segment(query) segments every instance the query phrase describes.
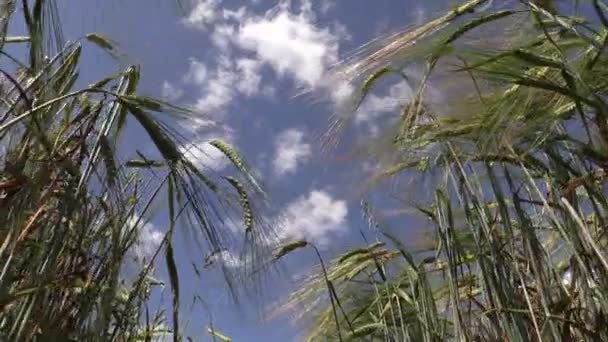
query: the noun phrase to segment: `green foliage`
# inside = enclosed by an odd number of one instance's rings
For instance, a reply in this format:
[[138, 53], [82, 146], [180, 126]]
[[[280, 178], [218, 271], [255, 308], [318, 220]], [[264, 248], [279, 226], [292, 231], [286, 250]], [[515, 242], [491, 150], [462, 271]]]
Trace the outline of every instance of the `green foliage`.
[[278, 260], [285, 256], [286, 255], [298, 249], [304, 248], [304, 247], [308, 246], [308, 242], [304, 240], [297, 240], [293, 241], [289, 241], [281, 245], [274, 254], [274, 260]]
[[[56, 5], [53, 0], [3, 1], [0, 7], [0, 34], [3, 68], [0, 80], [3, 84], [0, 107], [0, 288], [0, 341], [113, 341], [150, 340], [171, 332], [175, 341], [182, 339], [180, 316], [181, 295], [178, 267], [180, 260], [173, 247], [174, 236], [187, 233], [199, 243], [201, 255], [226, 248], [229, 241], [234, 241], [224, 223], [232, 217], [246, 217], [252, 222], [258, 215], [249, 204], [259, 192], [248, 194], [248, 187], [257, 186], [252, 176], [246, 173], [241, 159], [231, 158], [239, 172], [226, 184], [221, 177], [198, 167], [196, 161], [185, 157], [185, 143], [169, 127], [167, 114], [162, 122], [156, 118], [158, 113], [170, 114], [176, 119], [186, 119], [194, 115], [190, 110], [137, 94], [141, 70], [136, 66], [129, 66], [115, 74], [78, 89], [81, 42], [88, 41], [85, 47], [119, 56], [116, 44], [103, 35], [92, 33], [67, 45], [63, 42]], [[166, 235], [151, 255], [136, 255], [143, 233], [143, 219], [164, 195], [167, 199], [169, 222]], [[160, 160], [150, 160], [140, 153], [126, 163], [116, 156], [123, 143], [121, 136], [128, 122], [140, 125], [161, 156]], [[173, 310], [161, 307], [154, 313], [149, 312], [149, 301], [154, 291], [163, 291], [164, 283], [153, 278], [157, 255], [164, 249]], [[14, 12], [22, 15], [27, 28], [27, 37], [9, 36], [7, 28]], [[29, 53], [26, 62], [12, 57], [9, 43], [26, 45]], [[265, 225], [250, 229], [250, 235], [264, 234]], [[267, 256], [260, 252], [250, 262], [254, 263]], [[165, 310], [173, 313], [169, 324], [164, 314]], [[225, 279], [230, 282], [232, 275], [226, 274]]]
[[[397, 191], [408, 194], [433, 233], [433, 244], [427, 249], [416, 248], [385, 232], [384, 226], [366, 203], [363, 209], [372, 229], [384, 243], [348, 251], [312, 274], [282, 308], [312, 319], [308, 340], [337, 340], [347, 336], [360, 340], [429, 341], [588, 341], [607, 340], [608, 295], [606, 169], [608, 165], [608, 59], [605, 52], [608, 34], [607, 7], [602, 1], [582, 1], [576, 6], [557, 6], [551, 1], [502, 1], [485, 8], [489, 1], [469, 1], [427, 23], [386, 38], [380, 48], [370, 47], [339, 66], [337, 73], [364, 90], [354, 102], [359, 104], [375, 83], [389, 71], [421, 66], [425, 68], [411, 100], [403, 109], [395, 126], [387, 131], [396, 138], [368, 144], [369, 158], [384, 163], [371, 184], [408, 178], [407, 186], [425, 183], [424, 192], [406, 187]], [[329, 134], [337, 134], [336, 127], [342, 128], [352, 113], [341, 113]], [[427, 90], [441, 91], [445, 98], [440, 104]], [[335, 300], [340, 302], [343, 315], [335, 315]], [[328, 299], [324, 288], [331, 288], [337, 295]]]

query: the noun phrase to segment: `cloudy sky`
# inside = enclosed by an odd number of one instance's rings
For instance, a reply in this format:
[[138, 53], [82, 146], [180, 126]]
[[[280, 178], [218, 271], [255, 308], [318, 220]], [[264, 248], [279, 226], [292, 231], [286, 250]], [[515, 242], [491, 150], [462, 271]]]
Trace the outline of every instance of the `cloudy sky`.
[[[192, 107], [203, 115], [183, 126], [184, 133], [198, 149], [192, 155], [219, 172], [229, 166], [223, 156], [205, 143], [211, 139], [219, 138], [236, 146], [252, 166], [269, 192], [277, 214], [285, 219], [277, 229], [279, 236], [286, 238], [305, 238], [319, 245], [327, 257], [347, 248], [364, 243], [359, 231], [367, 228], [361, 214], [360, 196], [363, 189], [362, 181], [372, 166], [350, 159], [348, 145], [378, 134], [383, 124], [394, 118], [394, 109], [409, 96], [411, 89], [402, 82], [389, 82], [369, 96], [354, 118], [347, 143], [328, 153], [322, 153], [319, 138], [327, 126], [331, 114], [352, 91], [351, 86], [326, 78], [333, 66], [362, 44], [374, 38], [423, 21], [449, 1], [397, 0], [294, 0], [290, 1], [250, 0], [195, 0], [180, 17], [172, 0], [94, 0], [77, 2], [62, 0], [61, 10], [67, 39], [72, 40], [87, 32], [95, 31], [108, 35], [119, 43], [130, 63], [141, 64], [143, 76], [141, 90], [147, 95], [160, 96], [179, 104]], [[215, 326], [238, 341], [282, 341], [297, 340], [302, 327], [288, 324], [288, 318], [262, 322], [257, 309], [245, 307], [237, 311], [225, 293], [222, 279], [211, 271], [198, 278], [193, 276], [189, 260], [203, 260], [192, 245], [178, 240], [184, 300], [182, 317], [191, 320], [185, 331], [197, 341], [209, 339], [203, 332], [210, 315], [198, 304], [191, 311], [189, 294], [198, 293], [212, 313]], [[312, 255], [303, 253], [286, 263], [287, 275], [270, 283], [262, 304], [272, 302], [289, 293], [296, 284], [297, 274], [291, 270], [312, 264]], [[83, 75], [94, 80], [117, 69], [115, 62], [84, 49]], [[162, 239], [163, 219], [151, 216], [138, 253], [147, 253]], [[149, 146], [134, 127], [128, 137], [130, 147], [145, 149]], [[229, 267], [238, 267], [238, 261], [226, 255], [225, 261]], [[398, 226], [397, 230], [414, 229], [408, 226]]]

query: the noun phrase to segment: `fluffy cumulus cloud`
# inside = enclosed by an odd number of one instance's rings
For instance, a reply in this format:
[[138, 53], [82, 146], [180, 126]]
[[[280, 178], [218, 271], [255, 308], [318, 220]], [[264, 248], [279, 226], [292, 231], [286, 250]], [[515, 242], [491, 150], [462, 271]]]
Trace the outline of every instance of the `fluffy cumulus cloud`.
[[226, 56], [221, 56], [217, 61], [215, 68], [211, 70], [202, 62], [196, 59], [191, 59], [189, 71], [184, 77], [184, 81], [200, 88], [200, 95], [193, 106], [200, 112], [209, 114], [216, 118], [221, 119], [224, 110], [233, 100], [236, 96], [241, 95], [249, 97], [261, 94], [267, 96], [271, 96], [275, 90], [270, 86], [261, 86], [262, 78], [260, 70], [262, 64], [257, 60], [246, 58], [241, 58], [234, 61]]
[[204, 113], [210, 113], [217, 114], [221, 113], [222, 109], [231, 102], [235, 95], [235, 91], [234, 87], [238, 78], [236, 73], [232, 69], [232, 61], [227, 59], [223, 59], [209, 77], [205, 81], [200, 84], [202, 88], [202, 94], [195, 104], [195, 108]]
[[221, 51], [228, 52], [231, 45], [233, 38], [236, 34], [236, 27], [232, 24], [226, 23], [216, 25], [210, 37], [212, 43], [216, 47]]
[[138, 261], [149, 261], [156, 251], [164, 238], [164, 233], [151, 223], [146, 223], [142, 218], [141, 220], [137, 217], [133, 215], [126, 224], [132, 227], [137, 224], [136, 228], [139, 232], [138, 237], [134, 245], [133, 251]]
[[216, 114], [225, 106], [232, 101], [234, 94], [233, 86], [237, 76], [231, 69], [232, 61], [226, 58], [222, 59], [217, 65], [214, 70], [210, 71], [206, 64], [195, 58], [191, 58], [189, 68], [187, 73], [184, 77], [185, 82], [195, 85], [201, 89], [201, 94], [195, 104], [195, 108], [203, 113]]
[[307, 86], [315, 86], [321, 79], [328, 66], [338, 60], [338, 39], [329, 29], [317, 27], [314, 22], [314, 17], [305, 11], [297, 15], [291, 13], [288, 6], [281, 6], [277, 10], [271, 11], [261, 17], [250, 17], [246, 19], [237, 32], [235, 40], [239, 47], [254, 52], [259, 60], [270, 65], [280, 75], [288, 74], [296, 80]]
[[312, 152], [311, 145], [305, 141], [305, 134], [303, 130], [292, 128], [279, 133], [275, 141], [275, 153], [273, 161], [273, 168], [275, 175], [282, 176], [296, 171], [298, 166], [305, 162], [311, 156]]
[[201, 87], [201, 93], [195, 104], [196, 109], [206, 112], [222, 112], [239, 94], [245, 97], [260, 96], [273, 96], [274, 88], [269, 84], [263, 84], [262, 67], [267, 66], [278, 76], [291, 78], [300, 87], [330, 89], [329, 84], [322, 79], [330, 65], [338, 61], [339, 42], [341, 37], [347, 34], [343, 26], [336, 23], [331, 27], [322, 27], [317, 24], [315, 11], [325, 13], [333, 7], [334, 0], [301, 0], [299, 6], [292, 6], [292, 1], [282, 1], [276, 6], [262, 15], [254, 13], [247, 6], [236, 9], [225, 8], [222, 0], [200, 0], [193, 8], [189, 16], [183, 20], [187, 26], [206, 32], [211, 42], [219, 54], [206, 65], [199, 61], [193, 59], [185, 80]]
[[260, 88], [261, 78], [260, 69], [262, 64], [258, 61], [254, 59], [244, 58], [237, 60], [235, 64], [239, 74], [241, 76], [239, 81], [237, 85], [237, 89], [243, 94], [249, 96], [255, 95], [259, 92]]
[[350, 107], [348, 106], [352, 105], [353, 95], [355, 88], [349, 83], [341, 80], [337, 80], [332, 82], [332, 86], [329, 92], [329, 96], [331, 100], [337, 108], [343, 107], [348, 109], [349, 111]]
[[199, 86], [204, 85], [207, 80], [208, 71], [206, 65], [200, 61], [194, 58], [191, 58], [189, 68], [184, 78], [184, 81], [194, 84]]
[[183, 90], [179, 89], [169, 82], [165, 81], [162, 85], [161, 90], [161, 96], [167, 101], [168, 101], [172, 102], [178, 100], [182, 95], [183, 94]]
[[[190, 103], [197, 111], [207, 114], [214, 120], [224, 121], [229, 108], [235, 101], [253, 97], [273, 98], [275, 91], [273, 77], [286, 78], [298, 86], [321, 91], [335, 102], [351, 93], [348, 87], [338, 87], [325, 79], [331, 65], [337, 62], [340, 42], [348, 33], [344, 27], [336, 22], [327, 22], [320, 24], [317, 15], [327, 12], [334, 6], [336, 0], [280, 0], [276, 6], [265, 12], [257, 12], [256, 6], [250, 3], [242, 7], [232, 7], [227, 0], [197, 0], [187, 17], [183, 19], [183, 24], [192, 29], [197, 30], [208, 38], [214, 53], [204, 59], [190, 58], [188, 72], [179, 83], [166, 83], [163, 87], [163, 94], [168, 98], [180, 97], [184, 86], [192, 87], [198, 94]], [[275, 175], [283, 175], [295, 172], [300, 165], [309, 158], [311, 151], [310, 144], [306, 143], [302, 131], [289, 130], [278, 136], [273, 167]], [[227, 162], [220, 152], [207, 144], [208, 136], [196, 133], [193, 143], [182, 150], [199, 165], [219, 169], [226, 166]]]
[[318, 190], [314, 190], [306, 196], [302, 196], [292, 203], [285, 209], [284, 216], [284, 223], [280, 228], [279, 233], [279, 238], [283, 240], [294, 239], [305, 239], [313, 242], [321, 246], [327, 245], [332, 236], [337, 236], [342, 234], [347, 230], [346, 223], [348, 211], [347, 205], [345, 201], [333, 198], [331, 194], [326, 191]]
[[190, 13], [184, 20], [187, 25], [199, 28], [206, 28], [210, 24], [214, 23], [218, 19], [219, 11], [219, 7], [221, 0], [199, 0]]

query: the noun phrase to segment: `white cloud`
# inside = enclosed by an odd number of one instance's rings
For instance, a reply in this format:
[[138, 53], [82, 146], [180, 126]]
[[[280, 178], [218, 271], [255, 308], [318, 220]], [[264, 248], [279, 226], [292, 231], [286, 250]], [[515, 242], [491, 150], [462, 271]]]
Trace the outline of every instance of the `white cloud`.
[[315, 5], [313, 0], [301, 0], [301, 4], [300, 8], [303, 13], [307, 13], [309, 15], [314, 15], [314, 9], [318, 9], [320, 13], [325, 14], [330, 10], [335, 7], [336, 3], [335, 0], [318, 0], [318, 5]]
[[390, 87], [387, 94], [383, 96], [379, 96], [375, 94], [369, 94], [355, 114], [355, 123], [359, 125], [366, 125], [374, 134], [377, 130], [378, 118], [387, 113], [392, 113], [412, 99], [412, 90], [408, 83], [403, 81], [395, 84]]
[[234, 96], [234, 85], [237, 79], [237, 75], [232, 69], [232, 61], [227, 58], [221, 58], [218, 62], [216, 69], [210, 72], [205, 64], [195, 58], [191, 58], [189, 69], [183, 80], [200, 87], [201, 94], [194, 104], [194, 108], [201, 112], [212, 116], [216, 118], [221, 118], [222, 111], [232, 100]]
[[222, 13], [223, 15], [223, 19], [228, 20], [233, 20], [237, 21], [237, 22], [241, 20], [245, 17], [247, 13], [247, 9], [245, 7], [241, 7], [237, 10], [223, 9]]
[[334, 85], [329, 89], [331, 89], [329, 93], [330, 98], [336, 107], [340, 107], [349, 103], [352, 99], [353, 94], [355, 89], [352, 85], [346, 82], [338, 80], [337, 81], [330, 82]]
[[227, 251], [223, 251], [221, 254], [221, 259], [223, 263], [226, 267], [233, 268], [239, 268], [243, 266], [244, 264], [243, 260], [231, 252]]
[[328, 192], [319, 190], [314, 190], [307, 196], [301, 197], [287, 207], [284, 213], [285, 222], [279, 229], [278, 235], [281, 240], [286, 239], [300, 239], [302, 238], [322, 246], [327, 244], [332, 236], [341, 235], [347, 230], [346, 221], [348, 210], [346, 201], [334, 199]]
[[[192, 116], [182, 120], [178, 121], [179, 127], [182, 131], [183, 135], [190, 138], [200, 134], [203, 130], [207, 132], [220, 129], [219, 124], [215, 121], [207, 117]], [[222, 128], [225, 130], [230, 131], [230, 128]]]
[[320, 9], [322, 13], [326, 14], [330, 10], [335, 7], [336, 3], [335, 0], [321, 0]]
[[194, 58], [190, 58], [190, 64], [189, 69], [187, 73], [184, 78], [185, 81], [198, 85], [203, 85], [207, 79], [207, 68], [205, 64]]
[[218, 7], [221, 1], [222, 0], [199, 0], [198, 2], [188, 16], [184, 19], [184, 23], [188, 26], [204, 29], [208, 25], [214, 23], [218, 18], [219, 13], [218, 11]]
[[225, 250], [215, 253], [210, 256], [206, 258], [205, 263], [206, 263], [206, 267], [214, 265], [216, 263], [220, 263], [225, 266], [229, 268], [239, 268], [244, 265], [244, 261], [232, 252]]
[[[301, 0], [300, 3], [300, 12], [305, 15], [310, 17], [314, 17], [315, 11], [314, 13], [313, 6], [313, 1], [311, 0]], [[286, 7], [287, 7], [287, 5], [283, 6]]]
[[[133, 251], [138, 261], [149, 261], [162, 242], [165, 234], [150, 223], [144, 223], [144, 219], [140, 219], [137, 227], [136, 227], [139, 233], [134, 245]], [[134, 216], [128, 220], [127, 225], [133, 227], [137, 222], [139, 218]]]
[[234, 96], [234, 86], [237, 80], [237, 75], [232, 69], [232, 62], [227, 59], [222, 59], [212, 74], [202, 85], [202, 94], [195, 104], [195, 108], [204, 113], [207, 113], [215, 115], [222, 111], [232, 100]]
[[275, 141], [275, 156], [273, 160], [273, 165], [274, 173], [280, 176], [295, 172], [298, 166], [307, 160], [311, 156], [312, 152], [311, 145], [304, 141], [304, 132], [301, 130], [291, 128], [279, 133]]
[[236, 29], [234, 25], [228, 24], [219, 24], [215, 26], [215, 27], [211, 35], [211, 39], [212, 43], [222, 51], [228, 51], [231, 43], [232, 43], [233, 38], [236, 34]]
[[161, 88], [161, 95], [163, 99], [167, 101], [172, 102], [177, 100], [182, 96], [183, 92], [182, 90], [176, 87], [168, 81], [164, 81]]
[[258, 61], [253, 59], [243, 58], [236, 61], [236, 68], [240, 74], [239, 81], [237, 85], [238, 90], [245, 95], [249, 96], [256, 95], [260, 90], [260, 83], [262, 78], [260, 69], [262, 64]]
[[277, 75], [289, 77], [295, 81], [297, 85], [334, 93], [333, 87], [325, 78], [330, 66], [338, 61], [339, 41], [349, 35], [345, 27], [336, 22], [332, 26], [326, 27], [317, 26], [314, 10], [326, 11], [333, 7], [334, 0], [314, 0], [314, 5], [320, 5], [313, 8], [313, 0], [301, 0], [299, 9], [293, 10], [290, 1], [280, 1], [278, 5], [262, 15], [253, 14], [245, 6], [235, 10], [221, 7], [221, 0], [205, 0], [199, 2], [185, 21], [191, 26], [211, 31], [209, 38], [219, 53], [215, 65], [210, 68], [197, 60], [191, 60], [190, 70], [184, 80], [202, 86], [201, 94], [195, 104], [196, 109], [209, 113], [223, 111], [239, 93], [245, 96], [272, 96], [275, 90], [271, 85], [263, 84], [262, 67], [268, 65]]
[[339, 38], [340, 40], [351, 41], [353, 37], [352, 36], [345, 25], [338, 21], [334, 21], [332, 24], [332, 30], [335, 36]]
[[220, 118], [227, 106], [233, 101], [234, 97], [240, 94], [249, 97], [261, 94], [267, 96], [272, 96], [274, 89], [272, 86], [262, 86], [261, 62], [257, 60], [248, 58], [242, 58], [235, 60], [230, 59], [226, 56], [220, 56], [217, 63], [216, 69], [210, 72], [204, 64], [196, 59], [191, 59], [189, 71], [184, 80], [201, 87], [201, 95], [195, 102], [194, 107], [201, 112]]
[[245, 19], [237, 34], [236, 42], [241, 48], [255, 52], [259, 60], [269, 64], [281, 75], [289, 74], [297, 81], [307, 86], [316, 86], [323, 76], [328, 66], [338, 60], [338, 39], [330, 30], [318, 28], [314, 23], [314, 19], [306, 10], [298, 15], [292, 14], [287, 6], [281, 6], [273, 11], [269, 11], [264, 17], [252, 17]]

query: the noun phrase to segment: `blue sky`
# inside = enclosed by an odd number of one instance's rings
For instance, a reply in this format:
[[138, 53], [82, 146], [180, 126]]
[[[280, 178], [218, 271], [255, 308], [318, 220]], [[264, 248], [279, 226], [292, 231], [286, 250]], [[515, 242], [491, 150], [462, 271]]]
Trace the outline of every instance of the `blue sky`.
[[[362, 181], [373, 171], [374, 165], [350, 159], [348, 147], [378, 134], [383, 125], [395, 117], [395, 110], [411, 93], [407, 83], [389, 81], [368, 98], [356, 115], [344, 143], [329, 153], [321, 153], [319, 137], [327, 126], [331, 114], [352, 90], [349, 85], [326, 78], [332, 66], [367, 41], [421, 21], [445, 6], [448, 1], [396, 0], [301, 0], [283, 1], [197, 0], [179, 17], [173, 0], [93, 0], [77, 2], [62, 0], [60, 4], [66, 39], [73, 40], [88, 32], [100, 32], [117, 41], [128, 58], [122, 63], [140, 64], [143, 71], [141, 91], [147, 95], [160, 96], [181, 105], [193, 107], [202, 116], [183, 125], [183, 131], [200, 150], [195, 156], [217, 171], [224, 171], [229, 166], [226, 160], [205, 142], [217, 137], [234, 145], [250, 163], [269, 192], [276, 216], [284, 219], [275, 228], [281, 238], [306, 238], [322, 247], [324, 256], [330, 257], [349, 247], [363, 244], [359, 231], [367, 229], [361, 214], [360, 198], [364, 187]], [[225, 293], [224, 285], [216, 270], [205, 270], [201, 280], [193, 275], [191, 261], [202, 263], [202, 258], [195, 245], [178, 238], [177, 245], [183, 294], [182, 316], [190, 321], [185, 333], [197, 341], [211, 340], [203, 332], [210, 319], [200, 305], [190, 310], [191, 294], [196, 293], [204, 299], [212, 312], [215, 327], [238, 341], [297, 341], [303, 326], [294, 325], [286, 318], [262, 322], [257, 309], [281, 299], [297, 285], [297, 272], [314, 263], [313, 254], [304, 251], [284, 263], [285, 272], [265, 285], [267, 290], [258, 308], [244, 301], [238, 311]], [[113, 60], [85, 49], [82, 70], [83, 78], [92, 80], [108, 74], [118, 67]], [[160, 241], [165, 222], [161, 213], [152, 217], [146, 226], [140, 252], [145, 253]], [[129, 127], [127, 155], [137, 149], [153, 154], [137, 127]], [[402, 236], [411, 235], [422, 223], [408, 218], [391, 228]], [[370, 195], [383, 209], [391, 209], [394, 205], [382, 194]], [[227, 255], [225, 261], [235, 268], [239, 262]], [[162, 265], [157, 274], [163, 278]]]

